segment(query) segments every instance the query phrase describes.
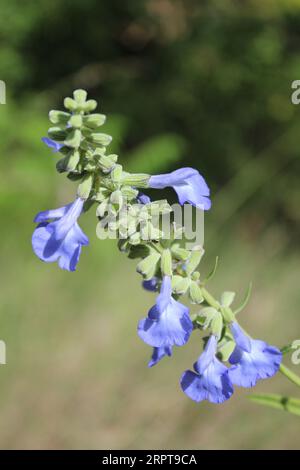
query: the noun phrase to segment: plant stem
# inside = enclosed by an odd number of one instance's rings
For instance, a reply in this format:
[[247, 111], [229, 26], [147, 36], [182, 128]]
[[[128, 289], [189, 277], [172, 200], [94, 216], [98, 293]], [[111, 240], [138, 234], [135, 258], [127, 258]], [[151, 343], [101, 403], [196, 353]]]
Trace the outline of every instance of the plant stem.
[[285, 376], [293, 383], [299, 387], [300, 387], [300, 377], [284, 365], [282, 364], [281, 363], [279, 371]]

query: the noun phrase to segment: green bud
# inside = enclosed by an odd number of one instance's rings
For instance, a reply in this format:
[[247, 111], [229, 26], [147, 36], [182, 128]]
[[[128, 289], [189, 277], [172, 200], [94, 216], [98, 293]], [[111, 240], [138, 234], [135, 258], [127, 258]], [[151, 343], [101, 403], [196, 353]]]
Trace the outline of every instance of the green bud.
[[68, 146], [69, 147], [75, 148], [79, 148], [81, 141], [81, 131], [78, 129], [72, 129], [68, 134], [67, 138], [64, 140], [64, 144]]
[[223, 325], [223, 319], [221, 314], [219, 313], [221, 312], [216, 312], [216, 313], [211, 322], [211, 331], [219, 340], [221, 337]]
[[225, 336], [225, 338], [219, 343], [217, 356], [223, 361], [228, 361], [228, 360], [232, 353], [235, 348], [235, 343], [229, 338]]
[[95, 110], [97, 106], [97, 101], [95, 100], [89, 100], [85, 102], [83, 106], [82, 105], [84, 111], [87, 112], [91, 112]]
[[83, 199], [87, 199], [89, 196], [92, 188], [93, 182], [93, 176], [92, 174], [89, 174], [85, 175], [81, 183], [79, 184], [77, 192], [78, 197], [82, 198]]
[[192, 302], [193, 303], [198, 304], [202, 303], [204, 299], [202, 294], [201, 289], [197, 283], [198, 282], [192, 281], [191, 282], [189, 292], [190, 298]]
[[190, 252], [189, 251], [185, 249], [180, 247], [180, 245], [176, 243], [177, 244], [173, 244], [171, 248], [172, 253], [176, 259], [180, 260], [185, 261], [187, 260], [190, 254]]
[[123, 169], [122, 171], [122, 165], [117, 164], [114, 168], [111, 173], [111, 178], [114, 183], [120, 183], [120, 182], [122, 178]]
[[84, 125], [92, 129], [96, 129], [101, 126], [103, 125], [106, 120], [106, 116], [103, 114], [91, 114], [83, 117], [83, 121]]
[[75, 100], [79, 105], [83, 105], [86, 101], [87, 96], [87, 92], [85, 90], [81, 89], [78, 89], [73, 92], [74, 101]]
[[70, 119], [70, 115], [69, 113], [57, 110], [51, 110], [49, 113], [49, 119], [53, 124], [57, 124], [66, 125], [69, 119]]
[[125, 184], [142, 188], [147, 188], [150, 175], [146, 174], [132, 174], [124, 172], [122, 182]]
[[104, 199], [98, 206], [96, 210], [96, 216], [101, 218], [104, 217], [105, 213], [109, 212], [108, 211], [109, 206], [109, 202], [108, 198], [106, 199]]
[[76, 101], [71, 98], [68, 97], [64, 99], [64, 107], [69, 110], [72, 111], [76, 111], [78, 106], [76, 102]]
[[110, 202], [113, 206], [116, 212], [120, 212], [118, 211], [122, 208], [123, 202], [123, 196], [121, 191], [119, 190], [115, 190], [117, 191], [112, 192], [110, 196]]
[[199, 281], [200, 277], [200, 273], [197, 271], [196, 271], [191, 275], [191, 279], [195, 281]]
[[130, 200], [135, 199], [138, 195], [138, 190], [135, 189], [130, 186], [123, 186], [121, 189], [122, 193], [126, 199]]
[[216, 314], [218, 314], [218, 312], [215, 308], [211, 307], [206, 307], [202, 309], [201, 309], [196, 318], [197, 323], [199, 323], [204, 330], [210, 327], [212, 321]]
[[78, 114], [74, 115], [72, 115], [69, 121], [70, 126], [77, 129], [80, 129], [82, 125], [82, 116]]
[[157, 268], [157, 264], [160, 258], [160, 254], [156, 252], [153, 252], [148, 256], [138, 263], [136, 270], [138, 272], [143, 275], [146, 280], [152, 279], [151, 278], [155, 275]]
[[190, 257], [188, 261], [186, 263], [186, 273], [189, 275], [191, 275], [195, 269], [196, 269], [199, 264], [204, 252], [203, 248], [201, 246], [201, 248], [193, 250], [190, 255]]
[[223, 307], [230, 307], [230, 306], [233, 302], [235, 297], [235, 293], [233, 292], [226, 291], [222, 293], [220, 302]]
[[91, 133], [89, 137], [88, 136], [88, 140], [97, 145], [107, 146], [111, 143], [112, 139], [113, 138], [109, 135], [102, 133]]
[[66, 164], [65, 171], [74, 171], [76, 168], [80, 160], [80, 154], [78, 150], [71, 150], [73, 151], [69, 152], [65, 158], [66, 162], [65, 162]]
[[174, 293], [182, 295], [186, 293], [190, 286], [190, 282], [191, 282], [189, 278], [180, 276], [181, 275], [176, 275], [172, 277], [172, 286]]
[[64, 141], [67, 135], [67, 132], [59, 127], [52, 127], [48, 129], [48, 134], [50, 138], [56, 141]]
[[172, 276], [173, 269], [172, 268], [172, 258], [171, 251], [168, 249], [164, 249], [161, 256], [161, 268], [162, 274], [168, 276]]
[[227, 323], [230, 323], [235, 320], [235, 317], [230, 307], [221, 307], [221, 311], [224, 319]]

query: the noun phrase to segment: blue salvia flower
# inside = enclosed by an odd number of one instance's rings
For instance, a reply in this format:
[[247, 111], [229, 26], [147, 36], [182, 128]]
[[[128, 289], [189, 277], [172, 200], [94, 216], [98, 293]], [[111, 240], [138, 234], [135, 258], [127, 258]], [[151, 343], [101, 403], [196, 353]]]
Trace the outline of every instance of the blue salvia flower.
[[209, 198], [210, 191], [204, 179], [197, 170], [188, 167], [176, 170], [170, 173], [151, 176], [148, 183], [149, 187], [156, 189], [162, 189], [168, 187], [173, 187], [177, 194], [180, 204], [182, 205], [187, 202], [197, 207], [203, 208], [205, 210], [209, 210], [211, 206], [211, 202]]
[[234, 350], [229, 359], [230, 364], [234, 365], [229, 369], [229, 377], [233, 384], [244, 387], [252, 387], [256, 384], [258, 380], [272, 377], [279, 369], [282, 358], [282, 354], [279, 349], [260, 340], [253, 340], [245, 334], [236, 322], [231, 323], [231, 329], [236, 345]]
[[141, 320], [138, 325], [138, 334], [143, 341], [151, 346], [158, 348], [184, 345], [188, 340], [193, 329], [192, 321], [190, 320], [188, 307], [175, 300], [172, 296], [171, 278], [168, 276], [164, 276], [160, 293], [157, 298], [156, 303], [148, 312], [148, 317]]
[[153, 279], [148, 280], [144, 280], [142, 283], [143, 288], [146, 290], [153, 292], [157, 291], [158, 287], [158, 278], [156, 277], [151, 278]]
[[32, 246], [35, 253], [40, 259], [48, 263], [58, 261], [59, 267], [70, 271], [74, 271], [78, 262], [82, 245], [88, 245], [89, 241], [87, 236], [83, 232], [79, 226], [77, 220], [81, 213], [83, 208], [84, 200], [78, 197], [74, 202], [65, 206], [52, 210], [45, 211], [38, 213], [33, 222], [39, 223], [34, 232], [32, 238]]
[[213, 403], [221, 403], [230, 398], [234, 390], [228, 374], [229, 369], [216, 358], [217, 340], [216, 336], [212, 335], [209, 339], [203, 352], [194, 365], [195, 372], [190, 370], [185, 371], [182, 376], [180, 381], [181, 387], [184, 392], [188, 397], [197, 402], [207, 400]]
[[56, 142], [53, 140], [47, 137], [43, 137], [41, 140], [50, 148], [53, 149], [53, 152], [57, 152], [65, 145]]
[[172, 355], [172, 347], [168, 347], [170, 346], [166, 347], [153, 348], [153, 351], [151, 359], [148, 364], [148, 367], [151, 367], [157, 364], [163, 357]]

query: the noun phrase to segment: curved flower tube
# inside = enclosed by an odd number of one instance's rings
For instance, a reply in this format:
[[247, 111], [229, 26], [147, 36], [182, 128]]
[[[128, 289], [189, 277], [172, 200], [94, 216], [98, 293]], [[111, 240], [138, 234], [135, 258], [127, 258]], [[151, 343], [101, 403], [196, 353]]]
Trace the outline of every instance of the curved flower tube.
[[40, 223], [33, 232], [32, 241], [32, 246], [35, 253], [41, 260], [48, 263], [58, 261], [59, 267], [69, 271], [74, 271], [79, 259], [82, 245], [88, 245], [89, 241], [87, 237], [78, 225], [77, 220], [82, 211], [84, 200], [78, 197], [74, 202], [65, 206], [52, 210], [45, 211], [38, 213], [33, 222]]
[[170, 173], [151, 176], [148, 183], [149, 187], [156, 189], [162, 189], [168, 187], [173, 187], [177, 194], [180, 204], [182, 205], [186, 202], [205, 210], [209, 210], [211, 206], [211, 202], [209, 198], [210, 191], [204, 179], [196, 169], [185, 167], [174, 171]]
[[158, 348], [184, 345], [188, 340], [193, 329], [193, 325], [189, 315], [189, 310], [187, 307], [173, 299], [172, 295], [171, 278], [168, 276], [164, 276], [160, 293], [157, 298], [156, 303], [149, 311], [148, 317], [141, 320], [138, 325], [138, 334], [143, 341], [153, 347]]

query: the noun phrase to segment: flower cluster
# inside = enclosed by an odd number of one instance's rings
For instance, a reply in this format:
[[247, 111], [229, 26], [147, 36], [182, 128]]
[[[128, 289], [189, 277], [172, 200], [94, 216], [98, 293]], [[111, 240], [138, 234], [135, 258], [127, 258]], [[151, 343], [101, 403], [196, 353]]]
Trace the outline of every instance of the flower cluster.
[[[64, 99], [65, 111], [50, 110], [49, 117], [52, 124], [43, 142], [61, 157], [55, 166], [60, 173], [65, 172], [70, 180], [79, 182], [77, 194], [74, 201], [62, 207], [38, 213], [34, 220], [37, 224], [32, 237], [33, 251], [44, 262], [57, 262], [60, 268], [70, 271], [76, 270], [82, 246], [88, 245], [89, 240], [78, 225], [78, 217], [95, 205], [99, 233], [110, 230], [113, 222], [118, 238], [118, 248], [132, 259], [138, 259], [137, 270], [143, 277], [143, 288], [153, 292], [159, 291], [155, 304], [138, 324], [138, 336], [153, 349], [149, 367], [156, 365], [164, 356], [171, 356], [174, 346], [182, 346], [187, 343], [193, 331], [204, 332], [204, 350], [194, 365], [194, 371], [186, 370], [180, 380], [181, 388], [188, 397], [197, 402], [205, 400], [215, 403], [223, 402], [231, 397], [234, 385], [244, 387], [253, 387], [259, 380], [273, 376], [278, 371], [281, 361], [281, 351], [263, 341], [251, 339], [241, 328], [237, 322], [235, 312], [231, 307], [234, 297], [233, 292], [224, 292], [219, 302], [208, 292], [206, 285], [210, 277], [202, 280], [198, 267], [204, 252], [200, 245], [190, 248], [178, 237], [184, 230], [171, 223], [169, 235], [154, 223], [154, 219], [160, 220], [163, 215], [173, 211], [167, 200], [152, 201], [143, 191], [148, 188], [159, 189], [170, 187], [174, 189], [182, 206], [186, 203], [203, 210], [209, 210], [211, 206], [209, 187], [196, 169], [184, 168], [162, 175], [133, 174], [126, 172], [118, 161], [118, 155], [106, 153], [112, 137], [99, 131], [106, 118], [103, 114], [94, 113], [97, 103], [93, 100], [88, 100], [85, 90], [76, 90], [71, 98]], [[191, 316], [190, 309], [178, 300], [185, 295], [200, 310]]]

